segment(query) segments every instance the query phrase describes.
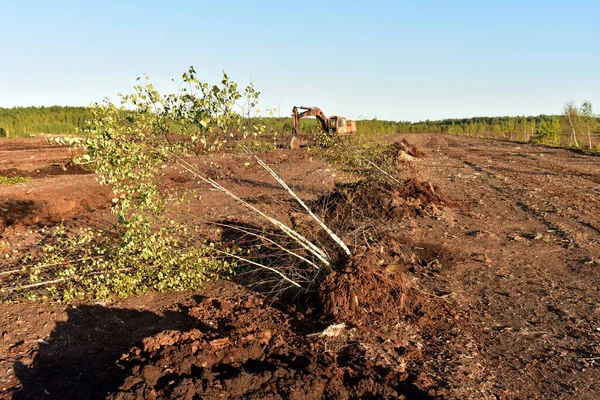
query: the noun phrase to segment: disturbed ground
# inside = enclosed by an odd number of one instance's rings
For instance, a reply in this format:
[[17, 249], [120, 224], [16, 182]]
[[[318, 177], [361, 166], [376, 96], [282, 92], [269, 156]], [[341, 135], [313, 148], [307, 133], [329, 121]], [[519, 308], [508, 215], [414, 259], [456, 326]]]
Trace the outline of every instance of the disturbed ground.
[[[385, 211], [386, 240], [370, 249], [359, 249], [365, 259], [405, 265], [402, 277], [407, 296], [395, 321], [381, 311], [367, 292], [352, 315], [319, 312], [333, 306], [312, 301], [273, 301], [234, 282], [211, 283], [202, 292], [153, 294], [111, 303], [88, 303], [68, 306], [36, 303], [0, 304], [0, 396], [19, 398], [282, 398], [470, 398], [493, 399], [547, 398], [593, 399], [600, 390], [600, 156], [573, 151], [436, 134], [404, 134], [390, 140], [406, 139], [425, 154], [402, 164], [408, 176], [418, 179], [411, 186], [391, 194], [389, 202], [369, 202], [369, 212]], [[32, 177], [30, 183], [0, 187], [0, 255], [31, 243], [28, 230], [64, 221], [69, 226], [98, 225], [109, 219], [110, 192], [96, 184], [93, 175], [68, 165], [68, 151], [32, 139], [0, 141], [0, 175]], [[315, 204], [339, 190], [347, 177], [308, 155], [305, 150], [285, 150], [262, 155], [301, 196]], [[267, 173], [241, 164], [234, 158], [226, 162], [217, 177], [254, 202], [293, 219], [287, 194], [269, 180]], [[207, 188], [197, 211], [216, 221], [244, 221], [244, 214]], [[185, 185], [186, 181], [174, 173], [168, 184]], [[332, 210], [346, 216], [343, 201]], [[378, 193], [367, 193], [365, 197], [378, 198]]]

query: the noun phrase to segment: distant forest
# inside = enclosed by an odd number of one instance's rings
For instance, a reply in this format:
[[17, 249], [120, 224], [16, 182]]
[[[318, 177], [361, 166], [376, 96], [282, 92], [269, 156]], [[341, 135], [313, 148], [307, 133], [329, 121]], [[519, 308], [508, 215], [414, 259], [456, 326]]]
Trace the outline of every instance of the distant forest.
[[[371, 136], [385, 136], [397, 133], [424, 132], [428, 133], [441, 132], [458, 135], [485, 138], [537, 143], [571, 147], [584, 147], [600, 151], [600, 119], [593, 117], [586, 117], [582, 115], [572, 114], [570, 120], [564, 115], [549, 115], [509, 117], [480, 117], [456, 119], [430, 120], [415, 122], [403, 122], [379, 120], [375, 119], [357, 121], [357, 129], [360, 134]], [[291, 118], [266, 118], [260, 120], [267, 125], [267, 132], [291, 132], [292, 126]], [[319, 129], [319, 125], [315, 119], [301, 120], [300, 131], [305, 132], [313, 132]]]
[[87, 107], [74, 107], [53, 106], [49, 107], [28, 107], [0, 108], [0, 136], [19, 137], [23, 137], [34, 136], [41, 133], [54, 134], [75, 134], [84, 126], [86, 121], [90, 118], [91, 114]]
[[[528, 142], [532, 141], [542, 143], [566, 146], [578, 146], [600, 148], [600, 139], [597, 133], [600, 129], [598, 118], [581, 119], [576, 126], [570, 126], [565, 115], [541, 115], [525, 117], [482, 117], [414, 122], [388, 121], [374, 119], [356, 121], [359, 133], [370, 136], [385, 136], [396, 133], [417, 132], [443, 132], [453, 134]], [[0, 108], [0, 137], [22, 137], [35, 136], [41, 133], [52, 134], [75, 134], [84, 127], [91, 114], [87, 107], [51, 106], [53, 107], [28, 107]], [[292, 132], [292, 118], [258, 118], [267, 127], [266, 132]], [[307, 133], [314, 132], [319, 129], [316, 119], [301, 119], [301, 131]], [[576, 128], [579, 140], [576, 145], [572, 132]]]

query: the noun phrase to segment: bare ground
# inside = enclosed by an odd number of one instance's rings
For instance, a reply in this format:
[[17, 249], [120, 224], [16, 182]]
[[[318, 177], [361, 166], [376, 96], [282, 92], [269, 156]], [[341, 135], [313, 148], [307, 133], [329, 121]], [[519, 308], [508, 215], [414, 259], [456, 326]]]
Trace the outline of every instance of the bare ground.
[[[200, 396], [206, 398], [359, 398], [479, 398], [486, 399], [557, 398], [594, 399], [600, 391], [600, 276], [600, 157], [575, 151], [435, 134], [403, 134], [392, 140], [408, 139], [426, 154], [405, 167], [422, 182], [431, 181], [453, 204], [425, 213], [409, 213], [389, 224], [386, 254], [392, 251], [407, 263], [405, 278], [414, 295], [406, 319], [386, 330], [376, 323], [349, 327], [338, 337], [314, 335], [335, 321], [320, 314], [320, 304], [275, 303], [232, 282], [215, 282], [199, 293], [173, 293], [146, 295], [110, 304], [83, 304], [69, 306], [29, 303], [0, 305], [0, 396], [20, 398], [103, 398], [112, 393], [113, 398]], [[25, 233], [33, 227], [64, 221], [73, 225], [94, 225], [106, 220], [110, 196], [105, 189], [97, 186], [93, 176], [61, 168], [69, 154], [40, 141], [0, 141], [0, 172], [32, 176], [30, 184], [0, 187], [0, 254], [31, 242]], [[342, 175], [299, 150], [266, 155], [273, 166], [309, 201], [327, 194]], [[231, 161], [220, 178], [243, 176], [229, 184], [257, 202], [282, 214], [290, 211], [285, 193], [270, 183], [266, 174]], [[222, 203], [213, 192], [205, 191], [202, 211], [213, 219], [245, 220], [232, 204]], [[174, 176], [172, 184], [186, 184]]]

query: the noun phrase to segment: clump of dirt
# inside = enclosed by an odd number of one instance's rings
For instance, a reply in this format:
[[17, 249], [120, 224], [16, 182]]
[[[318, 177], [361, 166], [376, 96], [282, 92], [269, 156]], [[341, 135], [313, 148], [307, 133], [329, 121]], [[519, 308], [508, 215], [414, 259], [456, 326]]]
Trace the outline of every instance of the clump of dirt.
[[295, 320], [281, 311], [265, 305], [259, 297], [251, 295], [244, 300], [229, 301], [221, 298], [204, 298], [198, 305], [188, 310], [190, 316], [197, 318], [204, 328], [186, 331], [166, 331], [144, 339], [141, 346], [135, 347], [121, 358], [120, 364], [130, 373], [118, 390], [109, 397], [113, 399], [164, 398], [216, 398], [239, 399], [253, 398], [286, 399], [307, 399], [402, 398], [418, 390], [408, 382], [408, 375], [403, 368], [390, 365], [389, 357], [385, 361], [379, 356], [366, 356], [370, 348], [367, 344], [347, 340], [343, 346], [331, 346], [333, 339], [322, 334], [304, 336], [293, 332], [291, 324], [308, 324], [301, 319]]
[[31, 172], [25, 171], [24, 171], [14, 168], [8, 168], [10, 169], [6, 169], [0, 170], [0, 176], [4, 176], [9, 178], [22, 177], [29, 177], [30, 173]]
[[36, 202], [32, 200], [4, 200], [0, 202], [0, 227], [6, 226], [10, 226], [18, 222], [22, 223], [24, 225], [32, 225], [40, 221], [49, 219], [50, 216], [48, 204], [47, 202]]
[[417, 146], [409, 143], [406, 139], [402, 139], [402, 141], [396, 142], [391, 143], [393, 144], [388, 145], [386, 149], [383, 153], [383, 157], [388, 158], [392, 157], [398, 161], [407, 159], [406, 154], [410, 157], [415, 158], [424, 157], [425, 153], [420, 150]]
[[423, 205], [429, 203], [431, 204], [448, 205], [452, 202], [441, 194], [440, 190], [430, 182], [422, 182], [414, 178], [406, 181], [403, 185], [399, 187], [396, 193], [398, 196], [406, 198], [414, 198], [420, 200]]

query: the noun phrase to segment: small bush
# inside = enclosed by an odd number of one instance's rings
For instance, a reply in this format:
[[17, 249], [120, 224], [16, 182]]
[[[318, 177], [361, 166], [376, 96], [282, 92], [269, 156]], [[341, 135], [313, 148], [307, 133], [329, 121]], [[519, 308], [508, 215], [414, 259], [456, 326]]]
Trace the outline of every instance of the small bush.
[[[71, 301], [83, 298], [100, 298], [121, 297], [153, 290], [168, 290], [198, 289], [203, 282], [231, 273], [233, 261], [217, 258], [212, 250], [216, 245], [207, 241], [197, 226], [191, 224], [175, 208], [185, 208], [185, 202], [198, 197], [192, 189], [169, 189], [160, 183], [166, 168], [192, 168], [200, 173], [203, 163], [191, 165], [188, 157], [197, 146], [210, 153], [222, 148], [228, 141], [249, 140], [261, 133], [260, 127], [249, 126], [243, 115], [232, 110], [242, 96], [237, 85], [225, 75], [219, 84], [211, 85], [199, 81], [191, 67], [181, 78], [189, 85], [172, 94], [161, 96], [147, 80], [141, 80], [132, 94], [122, 95], [120, 105], [107, 101], [90, 108], [91, 118], [86, 137], [64, 137], [59, 140], [72, 146], [77, 162], [94, 169], [100, 183], [109, 186], [114, 196], [112, 210], [117, 222], [103, 231], [96, 228], [73, 233], [62, 230], [42, 233], [44, 240], [35, 246], [23, 258], [14, 258], [13, 271], [0, 284], [5, 298], [14, 299], [25, 296], [31, 298], [47, 297], [64, 301]], [[245, 91], [246, 104], [254, 105], [258, 95], [250, 84]], [[236, 254], [235, 250], [228, 249], [228, 254]]]
[[119, 236], [98, 229], [84, 228], [76, 232], [69, 232], [63, 225], [51, 229], [43, 229], [38, 232], [43, 236], [24, 256], [15, 256], [12, 264], [20, 267], [11, 271], [0, 283], [0, 293], [4, 300], [33, 299], [52, 299], [64, 302], [86, 299], [106, 299], [145, 293], [149, 291], [182, 290], [198, 290], [205, 281], [231, 274], [235, 265], [222, 260], [217, 260], [210, 256], [211, 243], [206, 242], [200, 246], [190, 246], [179, 237], [166, 233], [166, 227], [142, 239], [126, 234]]
[[[265, 139], [256, 139], [243, 143], [247, 150], [256, 153], [264, 153], [273, 151], [277, 150], [274, 141], [269, 141]], [[240, 152], [245, 150], [239, 149]]]
[[321, 146], [313, 148], [310, 151], [323, 158], [334, 167], [348, 173], [355, 178], [361, 179], [364, 178], [387, 181], [392, 177], [397, 177], [403, 173], [397, 166], [399, 151], [394, 144], [388, 145], [361, 135], [345, 136], [327, 135], [323, 133], [321, 141]]
[[30, 181], [30, 177], [20, 176], [13, 176], [11, 177], [0, 175], [0, 185], [22, 184], [26, 184]]

